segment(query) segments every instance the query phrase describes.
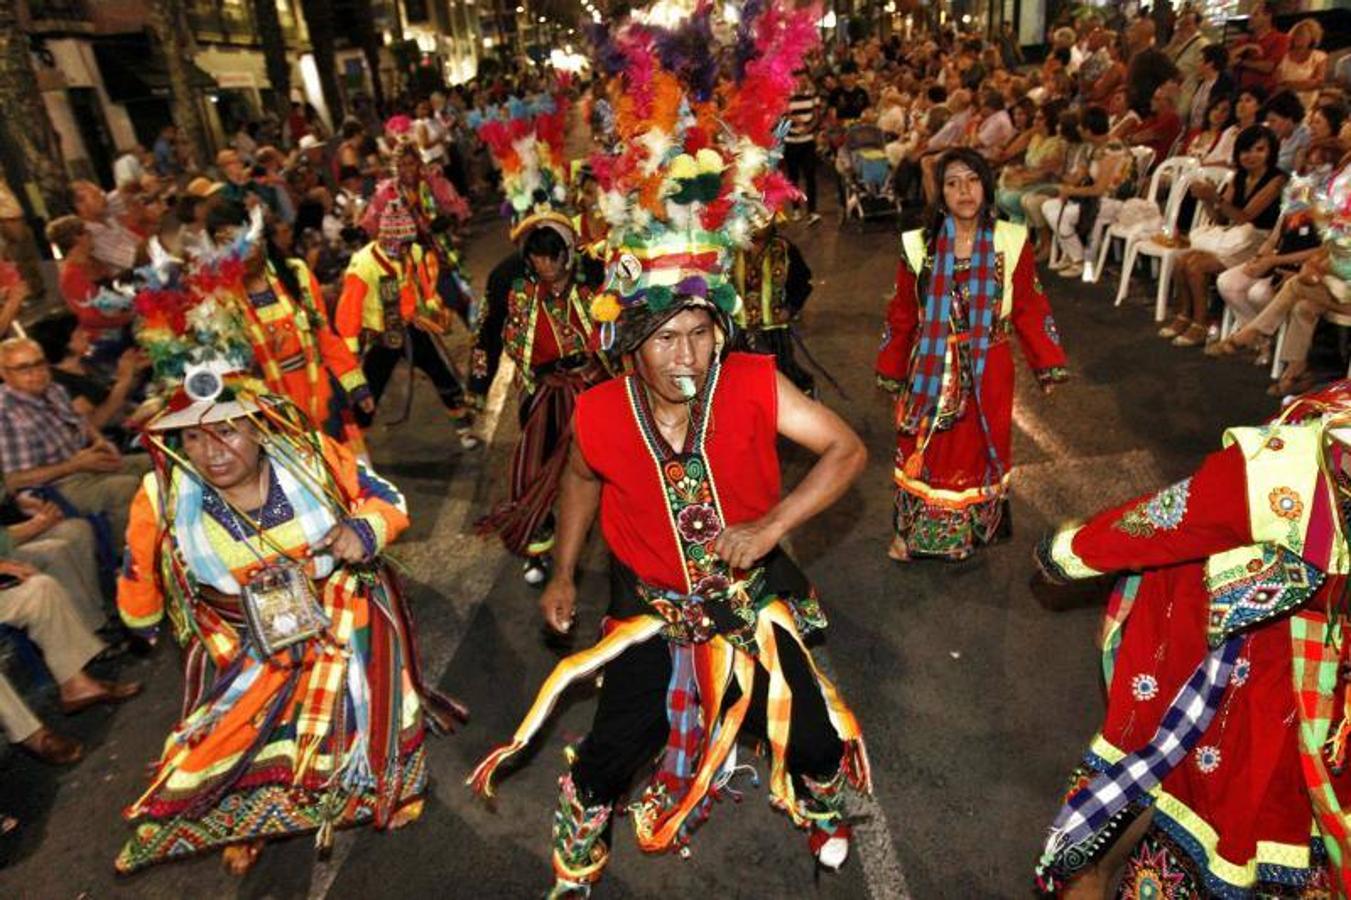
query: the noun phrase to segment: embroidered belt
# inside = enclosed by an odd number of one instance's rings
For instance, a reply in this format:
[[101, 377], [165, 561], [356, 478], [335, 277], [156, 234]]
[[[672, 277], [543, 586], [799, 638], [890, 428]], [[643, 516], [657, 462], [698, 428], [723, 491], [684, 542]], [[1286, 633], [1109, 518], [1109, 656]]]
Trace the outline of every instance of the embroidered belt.
[[638, 593], [641, 600], [648, 605], [652, 612], [666, 623], [661, 632], [666, 639], [678, 644], [703, 643], [720, 634], [737, 645], [754, 643], [755, 624], [761, 600], [771, 599], [772, 595], [765, 593], [765, 573], [763, 568], [757, 568], [747, 573], [743, 580], [724, 584], [704, 595], [682, 593], [638, 582]]

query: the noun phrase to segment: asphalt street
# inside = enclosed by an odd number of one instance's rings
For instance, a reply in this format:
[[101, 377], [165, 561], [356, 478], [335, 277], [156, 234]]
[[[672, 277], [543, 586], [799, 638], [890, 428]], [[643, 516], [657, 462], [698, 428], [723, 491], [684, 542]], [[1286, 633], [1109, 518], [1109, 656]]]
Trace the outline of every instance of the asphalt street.
[[[1236, 360], [1212, 360], [1157, 339], [1143, 282], [1123, 307], [1114, 308], [1115, 271], [1096, 287], [1045, 276], [1074, 378], [1050, 397], [1041, 396], [1025, 367], [1018, 374], [1012, 539], [965, 562], [898, 565], [884, 555], [890, 532], [891, 404], [872, 384], [871, 368], [899, 250], [894, 223], [840, 229], [831, 216], [815, 228], [788, 226], [815, 272], [816, 286], [801, 327], [812, 352], [840, 382], [821, 396], [859, 430], [872, 454], [866, 473], [841, 502], [791, 537], [791, 549], [818, 585], [832, 625], [815, 650], [862, 719], [874, 771], [875, 798], [853, 805], [858, 831], [853, 857], [840, 874], [817, 877], [802, 834], [766, 805], [764, 788], [749, 788], [740, 802], [722, 802], [696, 837], [691, 858], [641, 855], [625, 822], [616, 828], [614, 857], [596, 900], [656, 897], [1029, 897], [1030, 874], [1064, 781], [1102, 712], [1095, 637], [1103, 585], [1081, 592], [1052, 611], [1029, 590], [1031, 548], [1045, 529], [1184, 476], [1218, 442], [1224, 426], [1257, 421], [1272, 411], [1263, 371]], [[408, 492], [414, 524], [395, 554], [406, 564], [429, 670], [441, 685], [471, 706], [472, 720], [460, 733], [432, 744], [433, 791], [421, 822], [397, 834], [345, 833], [328, 860], [319, 861], [308, 838], [271, 845], [249, 876], [233, 880], [215, 854], [118, 879], [111, 864], [127, 832], [119, 811], [136, 796], [177, 711], [181, 674], [172, 648], [121, 666], [120, 675], [148, 681], [146, 695], [119, 709], [98, 708], [68, 720], [56, 710], [51, 689], [29, 688], [48, 722], [88, 742], [90, 755], [72, 770], [53, 771], [14, 751], [0, 757], [0, 808], [22, 819], [21, 831], [0, 841], [0, 896], [27, 898], [383, 898], [540, 896], [549, 881], [549, 828], [564, 745], [585, 733], [595, 702], [590, 690], [570, 695], [533, 751], [503, 773], [493, 806], [475, 800], [461, 782], [478, 757], [508, 736], [557, 657], [541, 643], [535, 593], [496, 544], [474, 536], [472, 522], [502, 496], [515, 427], [515, 398], [499, 380], [500, 421], [484, 423], [494, 440], [473, 454], [458, 450], [428, 384], [415, 381], [411, 418], [396, 424], [407, 381], [395, 384], [371, 440], [376, 466]], [[480, 218], [466, 256], [478, 284], [507, 249], [504, 224]], [[582, 590], [581, 631], [593, 631], [605, 602], [604, 551], [594, 537]], [[788, 448], [783, 461], [791, 483], [810, 461]]]

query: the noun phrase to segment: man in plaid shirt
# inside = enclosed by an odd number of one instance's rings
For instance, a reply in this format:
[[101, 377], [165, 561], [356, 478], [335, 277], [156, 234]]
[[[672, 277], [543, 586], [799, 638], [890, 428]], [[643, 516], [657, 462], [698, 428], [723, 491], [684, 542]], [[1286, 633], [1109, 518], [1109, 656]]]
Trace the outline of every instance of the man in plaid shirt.
[[37, 343], [27, 339], [8, 339], [0, 343], [0, 426], [0, 466], [8, 493], [51, 488], [78, 514], [106, 513], [116, 548], [121, 548], [130, 502], [148, 466], [143, 458], [125, 457], [76, 410], [64, 388], [53, 383], [45, 356]]

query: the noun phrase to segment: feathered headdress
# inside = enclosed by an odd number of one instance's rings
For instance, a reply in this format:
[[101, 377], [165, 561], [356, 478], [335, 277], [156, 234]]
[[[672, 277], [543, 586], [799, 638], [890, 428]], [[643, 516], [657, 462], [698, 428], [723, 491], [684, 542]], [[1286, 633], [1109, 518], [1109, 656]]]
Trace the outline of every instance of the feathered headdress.
[[609, 224], [607, 287], [592, 304], [592, 316], [603, 324], [604, 344], [613, 344], [615, 321], [630, 310], [662, 314], [678, 298], [698, 297], [730, 317], [740, 302], [726, 276], [734, 250], [749, 243], [754, 231], [798, 193], [778, 169], [795, 71], [818, 40], [816, 8], [794, 9], [786, 0], [748, 0], [741, 6], [739, 23], [732, 34], [715, 34], [712, 5], [704, 0], [688, 19], [672, 29], [630, 20], [614, 32], [593, 29], [598, 72], [610, 79], [609, 93], [614, 105], [617, 141], [612, 152], [595, 154], [590, 162], [601, 189], [599, 208]]
[[213, 253], [202, 253], [187, 264], [168, 255], [155, 239], [151, 241], [151, 263], [136, 272], [139, 285], [132, 304], [136, 315], [133, 328], [136, 340], [150, 357], [154, 394], [161, 411], [148, 426], [153, 429], [173, 428], [194, 422], [219, 421], [244, 412], [231, 386], [241, 384], [255, 361], [239, 305], [248, 302], [244, 295], [244, 259], [260, 238], [263, 224], [260, 208], [255, 208], [249, 225], [230, 244]]
[[466, 120], [487, 146], [501, 170], [503, 190], [506, 196], [505, 211], [512, 221], [511, 240], [516, 241], [541, 223], [564, 228], [572, 235], [572, 222], [565, 209], [568, 193], [568, 163], [564, 148], [564, 142], [568, 104], [564, 94], [541, 95], [528, 99], [512, 97], [502, 104], [471, 112]]

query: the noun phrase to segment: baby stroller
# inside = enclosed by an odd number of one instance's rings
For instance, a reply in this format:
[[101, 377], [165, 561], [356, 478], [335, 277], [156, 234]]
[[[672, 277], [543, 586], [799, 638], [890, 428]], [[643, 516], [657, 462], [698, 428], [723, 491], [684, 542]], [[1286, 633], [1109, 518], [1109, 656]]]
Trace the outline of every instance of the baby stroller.
[[843, 200], [840, 223], [845, 224], [852, 216], [861, 223], [869, 219], [901, 214], [901, 204], [895, 190], [894, 172], [887, 158], [885, 133], [877, 126], [870, 124], [856, 124], [847, 130], [836, 159], [836, 169], [841, 181]]

